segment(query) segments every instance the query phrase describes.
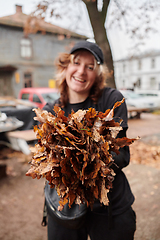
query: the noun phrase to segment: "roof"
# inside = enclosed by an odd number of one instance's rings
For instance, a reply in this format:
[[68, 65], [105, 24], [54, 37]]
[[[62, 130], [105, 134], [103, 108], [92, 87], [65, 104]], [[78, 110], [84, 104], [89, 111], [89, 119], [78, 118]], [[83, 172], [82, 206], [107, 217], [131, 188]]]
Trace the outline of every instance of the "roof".
[[6, 64], [0, 64], [0, 72], [4, 72], [9, 71], [7, 72], [12, 72], [18, 69], [14, 66], [9, 64], [4, 65]]
[[[83, 35], [78, 34], [67, 29], [63, 28], [60, 27], [44, 21], [45, 20], [41, 20], [37, 19], [36, 18], [35, 16], [32, 20], [32, 26], [38, 23], [40, 31], [45, 32], [61, 35], [64, 35], [68, 37], [73, 37], [81, 39], [87, 39], [87, 37]], [[31, 16], [29, 15], [24, 14], [22, 11], [17, 11], [15, 14], [7, 16], [1, 17], [0, 18], [0, 25], [16, 27], [20, 28], [24, 28], [27, 22], [27, 20], [29, 20]], [[37, 22], [35, 21], [37, 20]]]
[[139, 59], [150, 57], [153, 57], [160, 56], [160, 50], [158, 49], [154, 49], [152, 50], [151, 50], [141, 53], [138, 55], [139, 54], [135, 55], [137, 54], [130, 56], [114, 61], [117, 62], [132, 60]]

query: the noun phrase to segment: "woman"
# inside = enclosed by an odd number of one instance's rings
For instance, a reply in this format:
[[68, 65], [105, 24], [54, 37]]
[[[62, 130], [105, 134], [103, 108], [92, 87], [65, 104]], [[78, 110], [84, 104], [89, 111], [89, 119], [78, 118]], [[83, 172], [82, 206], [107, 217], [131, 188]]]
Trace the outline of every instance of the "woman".
[[[57, 60], [56, 64], [58, 72], [57, 77], [57, 81], [60, 92], [60, 98], [53, 104], [47, 104], [44, 109], [53, 113], [54, 115], [53, 108], [54, 104], [58, 104], [65, 112], [66, 117], [72, 110], [76, 111], [80, 109], [87, 109], [91, 107], [99, 111], [105, 112], [106, 109], [111, 109], [116, 101], [121, 101], [123, 97], [121, 93], [117, 90], [105, 87], [105, 81], [107, 74], [106, 68], [103, 64], [103, 53], [97, 44], [86, 41], [81, 41], [74, 46], [69, 54], [65, 53], [61, 54]], [[120, 155], [112, 154], [115, 162], [114, 170], [116, 174], [113, 184], [113, 188], [108, 195], [110, 202], [110, 207], [101, 206], [98, 200], [94, 202], [93, 210], [87, 213], [86, 221], [82, 227], [76, 230], [68, 229], [55, 222], [49, 214], [48, 216], [48, 239], [63, 240], [87, 240], [88, 234], [92, 240], [133, 240], [136, 227], [136, 218], [131, 206], [134, 201], [134, 197], [132, 193], [128, 182], [125, 175], [121, 169], [125, 167], [129, 164], [130, 158], [129, 147], [120, 148]], [[114, 116], [123, 119], [122, 128], [124, 129], [119, 132], [118, 137], [125, 137], [128, 126], [127, 123], [127, 113], [126, 104], [124, 103], [114, 110]]]

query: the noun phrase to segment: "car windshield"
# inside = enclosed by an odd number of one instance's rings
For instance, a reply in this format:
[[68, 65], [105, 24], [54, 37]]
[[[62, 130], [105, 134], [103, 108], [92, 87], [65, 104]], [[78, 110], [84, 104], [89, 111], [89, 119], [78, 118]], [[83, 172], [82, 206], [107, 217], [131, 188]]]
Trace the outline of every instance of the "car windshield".
[[128, 98], [127, 97], [134, 99], [140, 98], [140, 95], [135, 93], [136, 92], [123, 92], [124, 97]]
[[53, 92], [49, 92], [51, 93], [43, 93], [42, 96], [44, 98], [45, 102], [48, 102], [53, 101], [59, 98], [59, 93]]

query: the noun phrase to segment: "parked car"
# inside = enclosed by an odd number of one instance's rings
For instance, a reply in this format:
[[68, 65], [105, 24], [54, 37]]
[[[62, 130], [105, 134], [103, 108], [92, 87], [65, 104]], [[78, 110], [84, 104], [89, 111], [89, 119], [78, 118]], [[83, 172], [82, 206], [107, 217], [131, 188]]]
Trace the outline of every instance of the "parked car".
[[156, 102], [158, 105], [159, 110], [160, 108], [160, 89], [159, 91], [153, 90], [145, 90], [141, 91], [143, 90], [138, 90], [137, 92], [140, 96], [144, 97], [148, 97], [146, 98], [150, 99], [150, 101]]
[[120, 90], [120, 91], [123, 95], [125, 97], [126, 103], [128, 107], [133, 107], [146, 109], [148, 111], [152, 111], [158, 108], [158, 102], [153, 100], [146, 96], [141, 96], [137, 93], [133, 92], [135, 91], [127, 90]]
[[18, 98], [21, 99], [25, 100], [29, 100], [29, 101], [34, 103], [37, 107], [42, 108], [43, 108], [46, 103], [49, 102], [53, 102], [57, 99], [59, 98], [59, 94], [57, 89], [53, 88], [49, 88], [45, 87], [46, 88], [23, 88], [20, 90]]

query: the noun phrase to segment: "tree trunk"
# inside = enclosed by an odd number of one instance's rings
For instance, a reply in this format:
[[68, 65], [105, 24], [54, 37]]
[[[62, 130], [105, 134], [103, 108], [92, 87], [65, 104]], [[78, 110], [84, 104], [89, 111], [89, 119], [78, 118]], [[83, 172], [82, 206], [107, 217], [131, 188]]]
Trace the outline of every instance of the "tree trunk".
[[101, 48], [104, 54], [104, 61], [108, 68], [109, 72], [108, 77], [106, 81], [108, 86], [111, 87], [116, 88], [114, 74], [114, 70], [112, 54], [106, 31], [104, 24], [105, 23], [106, 15], [108, 7], [109, 1], [105, 0], [107, 2], [107, 6], [104, 7], [106, 7], [105, 12], [101, 11], [101, 12], [98, 11], [97, 6], [97, 1], [87, 1], [83, 0], [83, 1], [86, 5], [89, 16], [93, 31], [95, 40], [96, 42]]

